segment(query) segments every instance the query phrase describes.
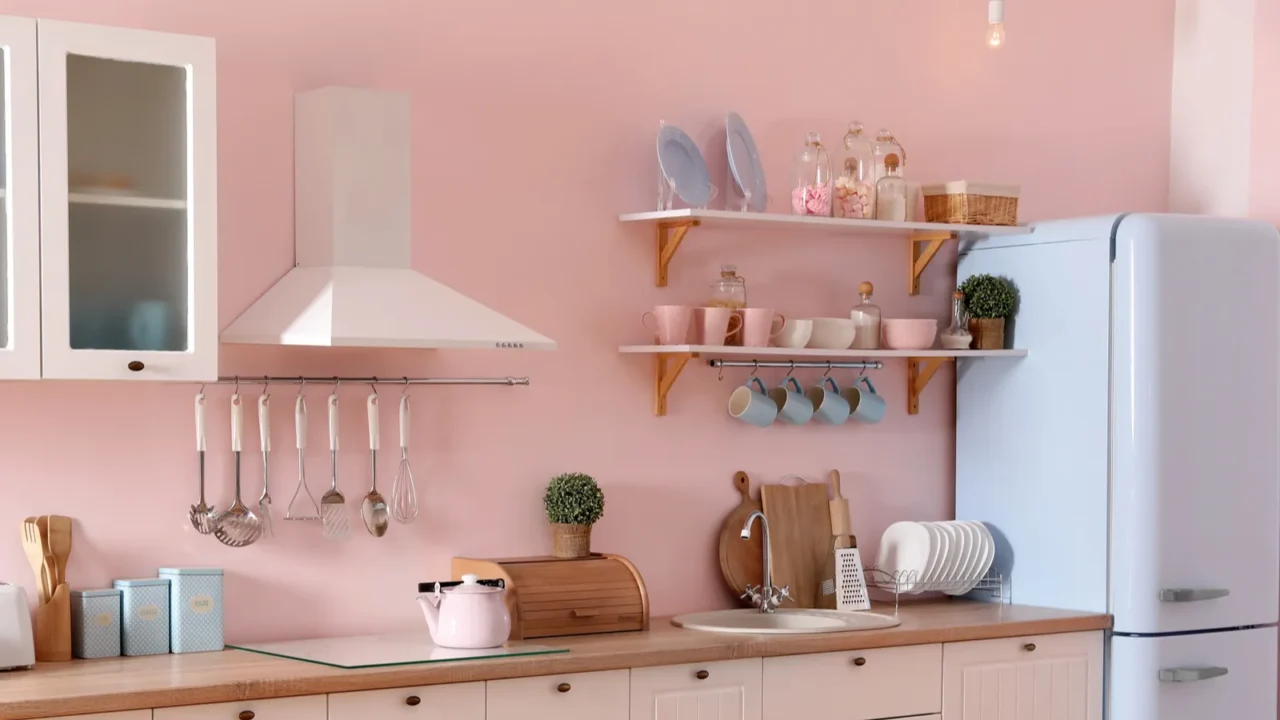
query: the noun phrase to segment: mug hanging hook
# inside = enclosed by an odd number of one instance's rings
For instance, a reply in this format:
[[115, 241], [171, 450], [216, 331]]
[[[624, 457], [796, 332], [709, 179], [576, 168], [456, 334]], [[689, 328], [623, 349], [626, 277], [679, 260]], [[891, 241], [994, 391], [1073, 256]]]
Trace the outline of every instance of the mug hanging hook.
[[204, 394], [206, 387], [206, 383], [201, 383], [198, 393], [199, 394]]
[[404, 383], [404, 387], [402, 391], [402, 398], [407, 396], [407, 392], [410, 386], [409, 378], [405, 375], [403, 378]]
[[340, 379], [338, 376], [334, 376], [333, 379], [334, 384], [333, 393], [336, 395], [340, 386]]
[[377, 376], [373, 376], [372, 380], [373, 381], [369, 383], [372, 391], [375, 397], [378, 393], [376, 385], [379, 382]]
[[302, 397], [305, 389], [306, 378], [302, 376], [299, 376], [299, 381], [300, 381], [299, 385], [298, 396], [300, 398]]
[[860, 372], [858, 377], [860, 379], [865, 376], [865, 375], [867, 368], [866, 363], [861, 366]]
[[759, 369], [759, 361], [754, 359], [753, 363], [754, 363], [752, 371], [748, 379], [748, 382], [752, 378], [756, 377]]
[[724, 368], [723, 363], [717, 365], [718, 370], [718, 374], [717, 381], [723, 381], [724, 377], [723, 372]]
[[239, 387], [240, 379], [237, 374], [234, 378], [234, 385], [233, 394], [239, 394]]
[[270, 378], [264, 375], [263, 383], [262, 395], [267, 396], [268, 394], [268, 390]]
[[826, 372], [822, 376], [824, 379], [830, 376], [833, 368], [832, 363], [828, 360]]

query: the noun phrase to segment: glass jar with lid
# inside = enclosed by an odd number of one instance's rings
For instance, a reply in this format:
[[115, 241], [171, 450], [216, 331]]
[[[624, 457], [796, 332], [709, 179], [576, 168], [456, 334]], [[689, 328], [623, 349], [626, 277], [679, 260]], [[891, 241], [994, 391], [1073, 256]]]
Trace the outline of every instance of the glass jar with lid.
[[711, 284], [711, 296], [707, 306], [711, 307], [732, 308], [739, 317], [738, 330], [734, 331], [726, 340], [726, 345], [741, 346], [742, 342], [741, 331], [741, 310], [747, 306], [746, 285], [745, 278], [737, 275], [735, 265], [727, 264], [721, 267], [720, 276]]
[[907, 212], [907, 185], [900, 173], [899, 159], [897, 154], [891, 153], [885, 159], [885, 175], [877, 182], [876, 191], [876, 209], [875, 216], [877, 220], [904, 222], [908, 219]]
[[886, 174], [886, 159], [891, 154], [897, 155], [899, 161], [898, 168], [899, 174], [905, 177], [906, 155], [904, 149], [888, 128], [882, 128], [877, 131], [874, 143], [872, 145], [874, 168], [874, 178], [873, 182], [877, 183]]
[[970, 349], [973, 338], [967, 327], [968, 323], [968, 315], [965, 305], [963, 292], [956, 290], [953, 295], [953, 323], [941, 335], [940, 340], [942, 347], [946, 349]]
[[872, 303], [873, 284], [864, 280], [859, 287], [859, 293], [861, 297], [861, 302], [853, 307], [851, 314], [851, 318], [855, 327], [855, 333], [852, 348], [857, 349], [878, 349], [880, 344], [881, 330], [881, 309]]
[[844, 151], [835, 182], [833, 208], [835, 217], [862, 219], [871, 218], [874, 214], [874, 159], [872, 146], [860, 122], [853, 121], [843, 139]]
[[830, 217], [832, 209], [832, 192], [833, 182], [829, 154], [822, 144], [819, 134], [810, 132], [806, 135], [804, 149], [796, 156], [791, 194], [792, 214]]

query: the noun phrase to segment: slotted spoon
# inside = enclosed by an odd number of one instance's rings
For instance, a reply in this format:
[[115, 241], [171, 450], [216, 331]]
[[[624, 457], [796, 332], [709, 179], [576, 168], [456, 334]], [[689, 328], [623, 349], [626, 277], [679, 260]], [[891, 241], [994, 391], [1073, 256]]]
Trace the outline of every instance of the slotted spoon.
[[218, 525], [214, 536], [225, 545], [232, 547], [244, 547], [256, 542], [261, 535], [262, 526], [259, 518], [242, 503], [241, 493], [242, 403], [240, 393], [234, 393], [231, 399], [232, 445], [234, 460], [235, 495], [233, 505], [219, 517]]
[[418, 516], [419, 510], [414, 479], [407, 454], [410, 420], [410, 406], [407, 391], [401, 395], [399, 409], [399, 422], [400, 452], [401, 458], [392, 490], [391, 516], [398, 522], [406, 524], [411, 522]]
[[331, 487], [321, 498], [321, 514], [323, 525], [323, 534], [325, 538], [336, 541], [344, 540], [348, 537], [350, 528], [345, 506], [345, 496], [338, 490], [337, 479], [337, 453], [339, 445], [338, 432], [338, 397], [336, 391], [328, 397], [328, 412], [332, 470]]
[[205, 396], [202, 392], [195, 395], [196, 435], [196, 441], [198, 456], [200, 499], [199, 505], [191, 505], [189, 513], [190, 521], [195, 529], [202, 534], [212, 534], [216, 529], [218, 515], [213, 507], [207, 505], [205, 499], [205, 460], [206, 444], [205, 421]]

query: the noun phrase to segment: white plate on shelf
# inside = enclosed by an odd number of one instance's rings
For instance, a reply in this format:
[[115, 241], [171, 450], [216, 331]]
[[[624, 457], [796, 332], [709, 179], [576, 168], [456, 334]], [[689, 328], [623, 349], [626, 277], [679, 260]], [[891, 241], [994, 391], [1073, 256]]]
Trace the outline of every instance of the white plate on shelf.
[[909, 521], [900, 521], [889, 526], [882, 536], [876, 564], [879, 569], [889, 575], [890, 579], [899, 578], [898, 589], [900, 593], [912, 593], [926, 572], [932, 550], [930, 534], [922, 524]]
[[675, 194], [692, 208], [699, 208], [706, 206], [712, 198], [712, 188], [708, 170], [701, 152], [688, 134], [679, 128], [672, 125], [665, 125], [660, 128], [657, 138], [657, 150], [660, 169], [666, 179], [673, 183]]
[[758, 150], [753, 138], [743, 119], [735, 112], [729, 112], [726, 117], [726, 150], [731, 173], [740, 190], [748, 200], [748, 209], [757, 212], [765, 212], [767, 204], [767, 188]]

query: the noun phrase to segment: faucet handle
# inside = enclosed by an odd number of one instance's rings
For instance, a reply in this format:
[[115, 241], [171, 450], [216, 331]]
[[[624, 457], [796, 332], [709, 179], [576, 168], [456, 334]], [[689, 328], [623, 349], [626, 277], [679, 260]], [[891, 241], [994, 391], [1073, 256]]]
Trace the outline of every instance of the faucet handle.
[[793, 599], [789, 591], [789, 586], [785, 586], [778, 589], [778, 599], [779, 605], [782, 600]]
[[747, 585], [744, 592], [741, 596], [741, 599], [748, 599], [754, 604], [758, 604], [760, 594], [761, 586], [757, 585]]

